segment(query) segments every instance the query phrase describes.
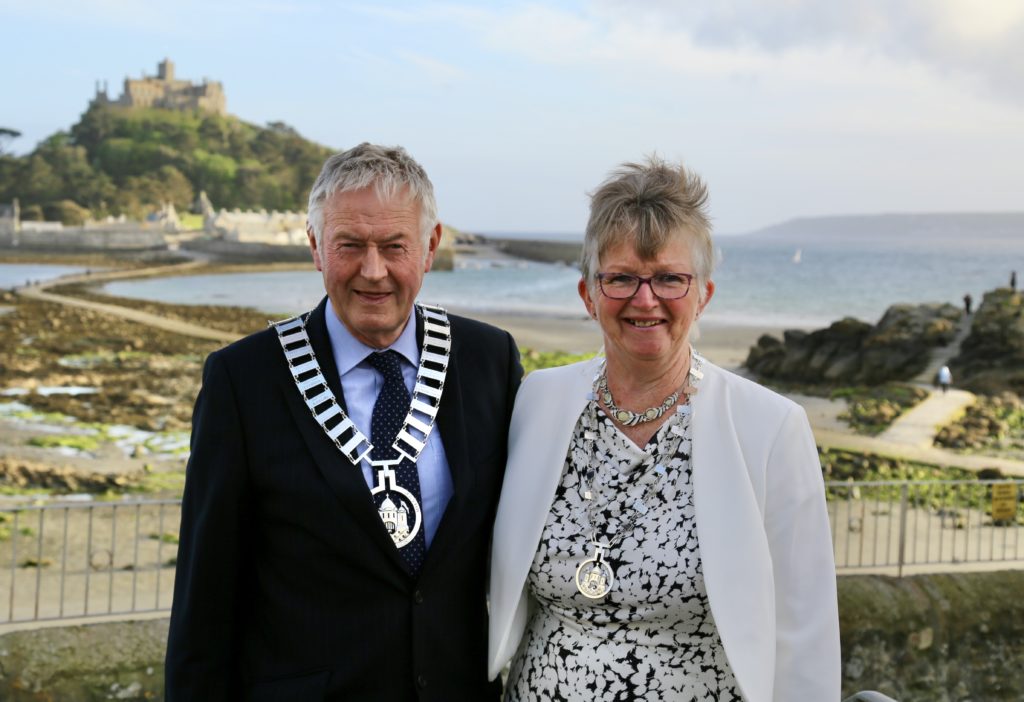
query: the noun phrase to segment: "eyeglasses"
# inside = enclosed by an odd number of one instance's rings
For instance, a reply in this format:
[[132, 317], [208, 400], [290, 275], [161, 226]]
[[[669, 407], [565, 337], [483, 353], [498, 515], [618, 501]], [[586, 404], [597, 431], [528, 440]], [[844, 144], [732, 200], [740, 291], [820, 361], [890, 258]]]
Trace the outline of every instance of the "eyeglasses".
[[685, 297], [689, 291], [694, 275], [683, 273], [661, 273], [646, 277], [623, 273], [612, 273], [598, 272], [596, 276], [601, 290], [604, 295], [613, 299], [628, 299], [634, 296], [639, 290], [641, 285], [645, 283], [649, 285], [653, 294], [658, 298], [664, 300], [673, 300]]

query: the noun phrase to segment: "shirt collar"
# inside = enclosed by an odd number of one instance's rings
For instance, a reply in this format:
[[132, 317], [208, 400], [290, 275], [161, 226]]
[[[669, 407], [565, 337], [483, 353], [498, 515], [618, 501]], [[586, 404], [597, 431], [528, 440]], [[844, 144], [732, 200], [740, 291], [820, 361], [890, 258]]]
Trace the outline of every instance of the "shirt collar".
[[[326, 325], [339, 376], [343, 376], [365, 360], [368, 355], [379, 350], [364, 344], [353, 336], [344, 324], [338, 318], [329, 300], [325, 312]], [[407, 361], [414, 366], [418, 366], [420, 353], [416, 337], [416, 325], [414, 319], [414, 312], [411, 312], [403, 330], [397, 340], [387, 348], [396, 351]]]

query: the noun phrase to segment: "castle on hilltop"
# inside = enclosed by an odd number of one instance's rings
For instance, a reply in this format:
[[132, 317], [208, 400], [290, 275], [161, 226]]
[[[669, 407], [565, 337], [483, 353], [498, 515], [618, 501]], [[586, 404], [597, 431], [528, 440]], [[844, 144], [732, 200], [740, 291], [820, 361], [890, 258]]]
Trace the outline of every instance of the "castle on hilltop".
[[144, 76], [139, 79], [125, 78], [123, 92], [117, 100], [112, 100], [108, 97], [106, 81], [101, 84], [98, 80], [93, 104], [133, 107], [153, 107], [183, 111], [196, 110], [222, 115], [226, 114], [226, 100], [222, 84], [218, 81], [209, 81], [205, 79], [197, 84], [190, 81], [176, 79], [174, 63], [168, 59], [159, 63], [156, 76]]

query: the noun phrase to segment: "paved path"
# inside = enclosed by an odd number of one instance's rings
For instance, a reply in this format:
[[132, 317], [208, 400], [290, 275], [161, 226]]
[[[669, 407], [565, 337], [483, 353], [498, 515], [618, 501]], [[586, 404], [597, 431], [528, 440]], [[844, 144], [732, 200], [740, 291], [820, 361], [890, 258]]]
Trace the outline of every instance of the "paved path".
[[948, 345], [933, 350], [930, 361], [922, 372], [910, 381], [926, 385], [933, 385], [938, 371], [943, 365], [947, 365], [951, 359], [958, 355], [963, 341], [969, 334], [974, 315], [963, 315], [957, 333], [953, 340]]
[[963, 454], [931, 446], [910, 446], [906, 444], [887, 441], [881, 438], [830, 431], [813, 428], [817, 444], [823, 448], [839, 449], [874, 454], [894, 459], [908, 460], [945, 467], [955, 467], [976, 471], [987, 468], [998, 468], [1006, 475], [1024, 477], [1024, 461], [973, 454]]
[[959, 354], [961, 344], [969, 333], [973, 316], [965, 315], [961, 320], [957, 333], [952, 341], [946, 346], [933, 350], [930, 361], [922, 372], [910, 382], [930, 394], [923, 401], [900, 416], [878, 437], [879, 441], [922, 449], [933, 448], [934, 438], [941, 428], [955, 420], [967, 407], [975, 402], [976, 396], [967, 391], [952, 389], [946, 392], [936, 390], [933, 382], [939, 369]]
[[120, 279], [145, 277], [185, 271], [206, 265], [201, 261], [191, 261], [180, 264], [165, 265], [146, 268], [96, 272], [85, 275], [68, 276], [16, 289], [17, 294], [23, 297], [96, 311], [125, 319], [178, 334], [227, 343], [237, 340], [241, 336], [237, 334], [200, 326], [135, 309], [47, 292], [48, 288], [58, 285], [77, 283], [95, 283]]
[[966, 407], [974, 403], [976, 399], [975, 395], [967, 391], [951, 389], [945, 393], [928, 389], [931, 395], [896, 419], [888, 429], [879, 435], [878, 440], [915, 447], [924, 448], [932, 446], [934, 438], [938, 431], [961, 415]]
[[807, 413], [818, 445], [823, 447], [871, 453], [896, 459], [910, 460], [946, 467], [957, 467], [975, 471], [987, 468], [997, 468], [1007, 475], [1024, 477], [1024, 461], [1003, 458], [953, 452], [934, 446], [934, 437], [940, 428], [955, 420], [977, 398], [971, 393], [963, 390], [951, 389], [945, 393], [934, 389], [932, 382], [939, 368], [959, 353], [960, 345], [969, 333], [972, 316], [965, 316], [953, 341], [946, 346], [934, 350], [929, 365], [911, 382], [929, 393], [928, 397], [898, 418], [886, 431], [876, 437], [853, 434], [837, 417], [846, 407], [846, 402], [815, 397], [796, 395], [789, 396], [802, 405]]
[[941, 393], [935, 393], [897, 420], [890, 429], [877, 437], [855, 434], [837, 417], [847, 406], [845, 401], [793, 394], [788, 396], [803, 406], [808, 416], [817, 444], [822, 447], [868, 453], [895, 459], [909, 460], [946, 467], [956, 467], [976, 471], [986, 468], [999, 468], [1004, 474], [1024, 477], [1024, 462], [1011, 459], [959, 453], [935, 447], [932, 441], [938, 427], [947, 423], [959, 410], [954, 408], [973, 401], [974, 396], [968, 392], [950, 390], [944, 397]]

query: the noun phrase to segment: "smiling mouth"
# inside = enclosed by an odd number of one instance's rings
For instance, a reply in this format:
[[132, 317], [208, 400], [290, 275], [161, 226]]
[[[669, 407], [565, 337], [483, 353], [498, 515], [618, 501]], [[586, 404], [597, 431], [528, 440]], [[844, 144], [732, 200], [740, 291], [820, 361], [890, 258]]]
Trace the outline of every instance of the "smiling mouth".
[[664, 323], [664, 320], [635, 320], [629, 319], [628, 323], [636, 327], [643, 328], [648, 328], [656, 326]]

